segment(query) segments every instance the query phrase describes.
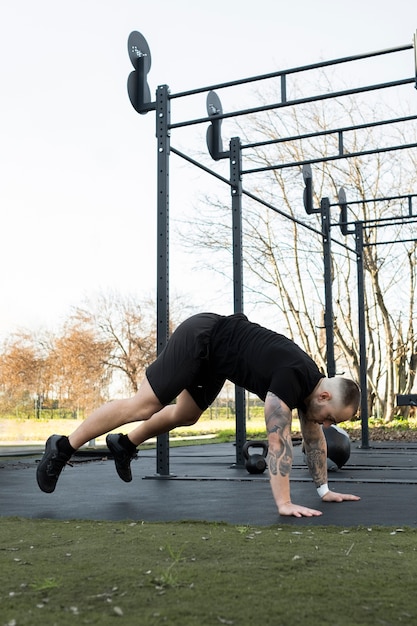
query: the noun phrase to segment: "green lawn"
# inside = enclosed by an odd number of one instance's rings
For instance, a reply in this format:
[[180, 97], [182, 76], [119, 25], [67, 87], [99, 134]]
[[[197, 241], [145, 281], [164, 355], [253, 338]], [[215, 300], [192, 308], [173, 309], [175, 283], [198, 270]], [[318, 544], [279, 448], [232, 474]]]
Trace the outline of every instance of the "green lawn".
[[0, 626], [62, 626], [78, 624], [175, 625], [304, 626], [368, 626], [417, 623], [417, 597], [415, 593], [417, 574], [417, 529], [308, 527], [278, 526], [258, 528], [204, 523], [162, 523], [29, 520], [2, 518], [1, 523], [0, 556]]
[[[69, 434], [83, 421], [72, 419], [25, 419], [9, 417], [0, 417], [0, 439], [4, 446], [16, 442], [22, 445], [33, 443], [43, 444], [50, 434], [56, 433], [63, 434]], [[170, 434], [171, 440], [202, 436], [211, 437], [219, 441], [232, 441], [235, 437], [235, 417], [227, 417], [225, 411], [219, 411], [219, 415], [210, 417], [210, 412], [208, 409], [194, 426], [175, 429]], [[369, 434], [371, 440], [400, 440], [417, 441], [417, 417], [411, 417], [407, 420], [399, 419], [394, 420], [389, 424], [384, 424], [379, 420], [369, 419]], [[246, 421], [247, 439], [266, 439], [266, 432], [263, 411], [260, 407], [252, 408], [251, 418]], [[342, 427], [347, 430], [352, 441], [361, 439], [361, 425], [359, 421], [341, 423]], [[300, 432], [299, 420], [294, 418], [292, 430], [293, 436], [298, 436]], [[138, 425], [134, 423], [124, 426], [123, 431], [128, 432]], [[105, 435], [96, 440], [97, 445], [105, 445]]]

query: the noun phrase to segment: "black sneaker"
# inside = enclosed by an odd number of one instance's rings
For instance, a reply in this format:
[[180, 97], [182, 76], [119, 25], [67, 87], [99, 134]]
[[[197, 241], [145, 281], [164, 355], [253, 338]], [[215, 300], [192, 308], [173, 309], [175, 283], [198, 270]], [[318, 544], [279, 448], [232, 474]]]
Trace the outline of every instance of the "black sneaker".
[[106, 443], [114, 459], [117, 473], [122, 480], [126, 482], [132, 482], [132, 476], [130, 464], [132, 459], [137, 458], [137, 451], [129, 451], [122, 443], [122, 434], [109, 434], [106, 438]]
[[46, 443], [44, 455], [38, 465], [36, 475], [38, 484], [41, 490], [47, 493], [52, 493], [55, 489], [59, 477], [61, 472], [71, 457], [71, 456], [58, 449], [57, 442], [63, 437], [59, 435], [53, 435], [48, 438]]

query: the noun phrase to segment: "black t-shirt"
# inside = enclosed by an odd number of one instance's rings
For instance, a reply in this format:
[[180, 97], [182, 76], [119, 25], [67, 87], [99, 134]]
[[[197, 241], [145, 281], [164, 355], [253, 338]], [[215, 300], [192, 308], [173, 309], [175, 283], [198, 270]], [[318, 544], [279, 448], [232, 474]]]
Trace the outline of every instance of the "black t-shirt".
[[251, 322], [242, 313], [222, 318], [217, 323], [212, 332], [210, 346], [210, 365], [216, 376], [223, 377], [257, 395], [264, 401], [269, 390], [286, 403], [290, 409], [298, 408], [305, 411], [304, 401], [313, 391], [320, 379], [324, 377], [313, 360], [298, 346], [294, 342], [282, 335]]

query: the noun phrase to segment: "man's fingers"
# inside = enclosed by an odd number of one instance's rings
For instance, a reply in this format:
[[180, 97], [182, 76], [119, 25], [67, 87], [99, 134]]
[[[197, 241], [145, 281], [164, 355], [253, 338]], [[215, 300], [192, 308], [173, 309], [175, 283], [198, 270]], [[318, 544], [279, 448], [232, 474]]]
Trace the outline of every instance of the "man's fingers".
[[291, 503], [287, 503], [279, 507], [279, 511], [280, 515], [287, 516], [293, 516], [298, 518], [303, 517], [309, 517], [318, 516], [322, 515], [322, 512], [318, 510], [305, 507]]
[[323, 496], [322, 501], [329, 502], [355, 501], [361, 500], [360, 499], [360, 497], [353, 494], [346, 494], [329, 491]]

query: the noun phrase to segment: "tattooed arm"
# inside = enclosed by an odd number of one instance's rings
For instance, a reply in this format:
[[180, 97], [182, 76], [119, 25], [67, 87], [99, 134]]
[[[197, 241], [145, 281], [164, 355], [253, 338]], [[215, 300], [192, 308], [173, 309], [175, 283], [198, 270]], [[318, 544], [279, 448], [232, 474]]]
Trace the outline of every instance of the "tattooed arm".
[[303, 439], [307, 465], [316, 487], [319, 487], [327, 483], [327, 446], [325, 437], [322, 428], [318, 423], [307, 420], [300, 410], [299, 413], [300, 425]]
[[320, 511], [293, 504], [290, 495], [290, 473], [293, 459], [291, 435], [291, 426], [292, 416], [291, 411], [287, 405], [271, 392], [268, 392], [265, 402], [265, 417], [268, 440], [268, 455], [267, 459], [273, 496], [280, 515], [300, 517], [321, 515]]
[[361, 498], [352, 494], [339, 493], [328, 489], [327, 482], [327, 443], [321, 426], [317, 423], [307, 420], [303, 414], [299, 411], [300, 424], [303, 438], [307, 464], [311, 475], [317, 488], [325, 486], [323, 494], [319, 494], [323, 501], [330, 502], [356, 501]]

